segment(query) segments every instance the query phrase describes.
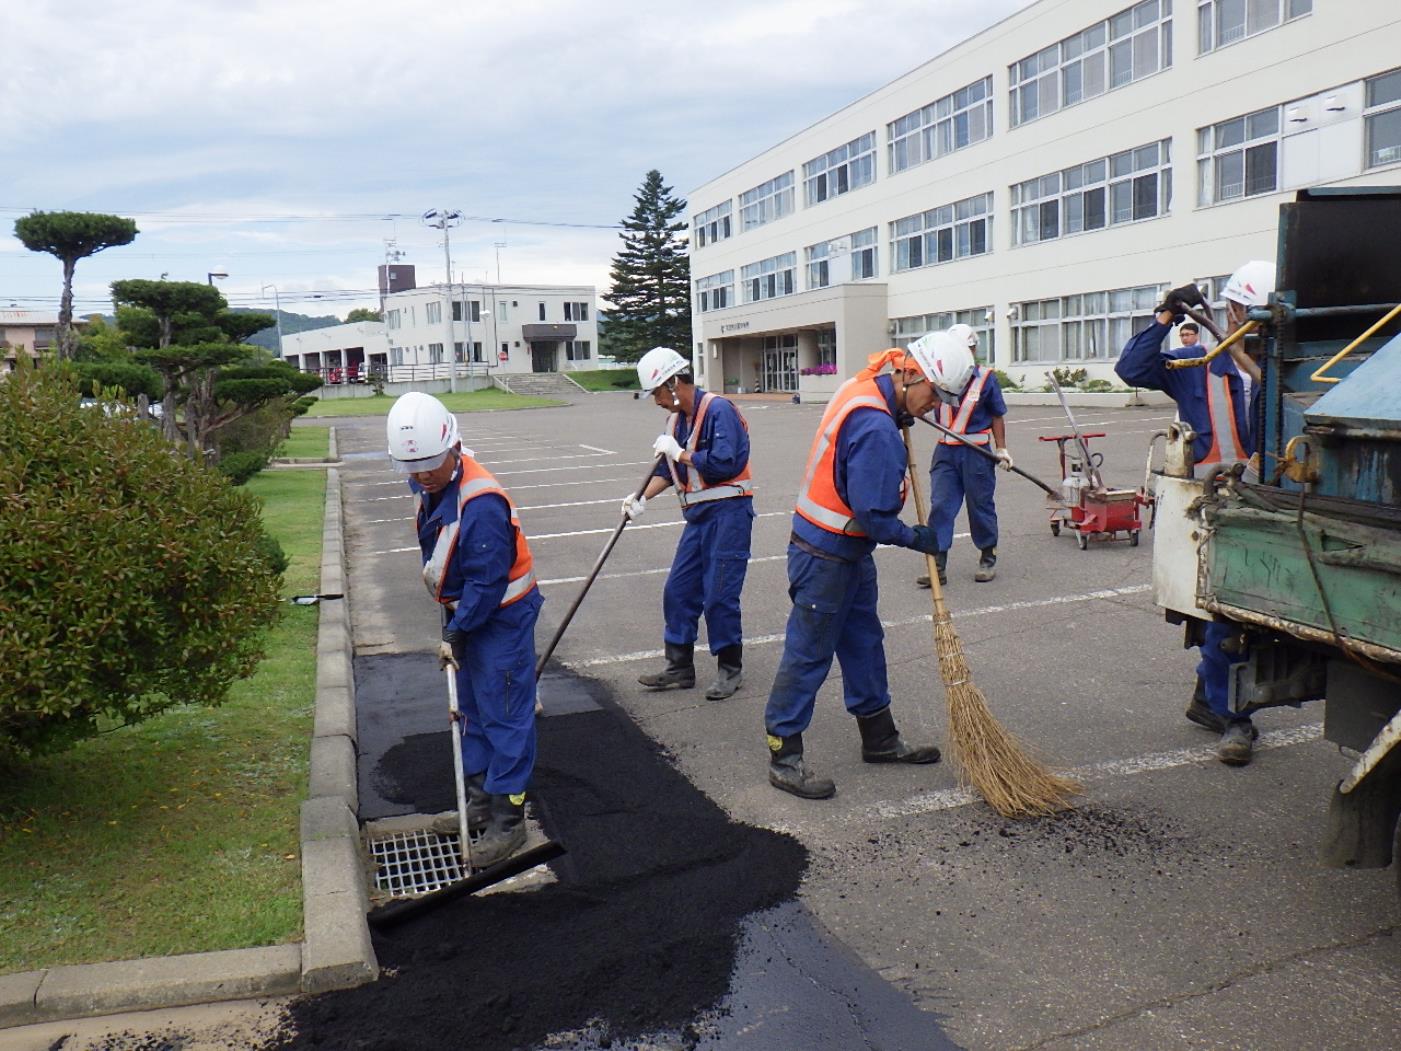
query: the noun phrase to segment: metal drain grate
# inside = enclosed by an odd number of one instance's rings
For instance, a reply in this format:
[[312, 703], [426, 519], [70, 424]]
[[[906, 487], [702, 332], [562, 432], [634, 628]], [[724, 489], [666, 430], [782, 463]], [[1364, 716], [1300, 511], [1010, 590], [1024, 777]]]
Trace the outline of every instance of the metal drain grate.
[[392, 833], [369, 841], [370, 855], [375, 867], [374, 885], [377, 890], [395, 897], [415, 897], [435, 891], [464, 878], [464, 870], [459, 848], [459, 836], [455, 834], [444, 835], [425, 829]]

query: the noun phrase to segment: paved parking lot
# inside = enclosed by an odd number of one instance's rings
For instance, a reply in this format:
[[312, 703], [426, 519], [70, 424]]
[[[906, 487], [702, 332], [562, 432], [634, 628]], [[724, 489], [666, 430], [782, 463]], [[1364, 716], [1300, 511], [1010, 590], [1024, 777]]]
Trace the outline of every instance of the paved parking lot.
[[[648, 695], [634, 681], [661, 660], [661, 586], [682, 525], [676, 502], [665, 493], [628, 529], [557, 652], [557, 660], [606, 684], [697, 786], [740, 820], [797, 834], [813, 854], [804, 900], [831, 931], [971, 1048], [1267, 1048], [1393, 1046], [1401, 1024], [1401, 951], [1393, 937], [1399, 915], [1394, 874], [1325, 870], [1315, 860], [1329, 789], [1349, 763], [1321, 738], [1321, 707], [1262, 713], [1261, 752], [1247, 769], [1228, 769], [1211, 758], [1212, 737], [1182, 719], [1195, 661], [1151, 602], [1151, 537], [1078, 550], [1073, 536], [1051, 537], [1040, 491], [1020, 478], [999, 476], [1000, 547], [997, 580], [975, 585], [976, 550], [960, 535], [951, 558], [948, 597], [977, 683], [1002, 721], [1052, 762], [1080, 773], [1088, 788], [1080, 809], [1058, 820], [1007, 823], [959, 790], [951, 767], [889, 768], [861, 764], [855, 726], [842, 709], [835, 665], [806, 738], [810, 763], [839, 783], [835, 800], [809, 803], [775, 791], [766, 783], [762, 709], [778, 660], [788, 608], [784, 555], [795, 491], [820, 407], [745, 401], [752, 442], [757, 516], [744, 600], [746, 686], [719, 705], [702, 699], [711, 659], [698, 657], [698, 690]], [[617, 521], [619, 500], [639, 483], [664, 417], [651, 403], [605, 393], [563, 408], [460, 416], [464, 443], [506, 485], [519, 507], [547, 601], [536, 640], [544, 645]], [[383, 457], [383, 420], [338, 420], [356, 646], [359, 656], [433, 650], [438, 630], [419, 579], [409, 497]], [[923, 560], [906, 550], [877, 551], [894, 709], [907, 738], [943, 740], [943, 692], [931, 646], [929, 593], [913, 586]], [[1078, 411], [1085, 428], [1106, 431], [1104, 476], [1112, 485], [1139, 485], [1149, 436], [1170, 418], [1162, 409]], [[1019, 465], [1056, 484], [1055, 447], [1035, 439], [1065, 427], [1056, 409], [1025, 407], [1009, 416], [1009, 442]], [[927, 464], [933, 432], [920, 427], [916, 449]]]

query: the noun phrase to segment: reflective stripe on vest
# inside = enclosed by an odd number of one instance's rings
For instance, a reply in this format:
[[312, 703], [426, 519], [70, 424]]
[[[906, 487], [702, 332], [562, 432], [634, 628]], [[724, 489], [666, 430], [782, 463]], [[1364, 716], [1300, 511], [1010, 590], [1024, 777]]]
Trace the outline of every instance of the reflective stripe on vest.
[[[742, 470], [732, 478], [712, 485], [706, 482], [700, 472], [693, 464], [689, 466], [687, 483], [681, 482], [675, 461], [668, 459], [667, 464], [683, 509], [697, 504], [723, 499], [752, 495], [753, 491], [750, 468], [747, 462]], [[710, 402], [716, 395], [707, 391], [696, 408], [695, 419], [685, 447], [693, 456], [697, 450], [703, 421]], [[677, 412], [671, 414], [668, 420], [668, 434], [674, 438], [681, 413]], [[747, 423], [736, 408], [736, 413], [747, 434]]]
[[1206, 372], [1207, 409], [1212, 431], [1212, 442], [1207, 454], [1198, 463], [1205, 466], [1219, 463], [1232, 464], [1248, 460], [1237, 427], [1234, 400], [1230, 390], [1227, 376]]
[[[469, 501], [488, 493], [499, 495], [507, 502], [515, 538], [515, 556], [508, 577], [508, 582], [499, 606], [505, 607], [525, 596], [536, 584], [531, 555], [513, 503], [494, 477], [476, 461], [462, 456], [462, 474], [458, 483], [458, 517], [450, 526], [440, 529], [432, 553], [423, 566], [422, 578], [431, 596], [451, 609], [456, 609], [456, 600], [444, 599], [442, 593], [449, 567], [456, 552], [462, 516]], [[426, 514], [427, 508], [426, 494], [421, 492], [419, 496], [419, 516]]]
[[835, 472], [835, 458], [840, 428], [852, 411], [861, 408], [875, 408], [889, 416], [891, 412], [874, 379], [853, 378], [845, 382], [838, 390], [824, 412], [819, 428], [810, 451], [795, 511], [807, 520], [828, 531], [848, 536], [865, 537], [865, 532], [855, 525], [854, 512], [842, 500], [836, 489]]
[[[941, 402], [940, 409], [940, 423], [946, 428], [964, 436], [968, 442], [981, 445], [987, 444], [991, 437], [990, 432], [985, 430], [968, 434], [967, 427], [974, 409], [980, 399], [989, 371], [981, 369], [961, 401], [956, 418], [950, 405]], [[945, 435], [940, 438], [940, 444], [951, 445], [960, 445], [964, 443], [955, 438]]]

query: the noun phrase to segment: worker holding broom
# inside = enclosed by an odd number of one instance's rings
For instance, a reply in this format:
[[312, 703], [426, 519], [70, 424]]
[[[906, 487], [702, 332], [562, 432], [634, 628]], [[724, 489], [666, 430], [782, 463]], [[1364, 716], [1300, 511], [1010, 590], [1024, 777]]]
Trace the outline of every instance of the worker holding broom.
[[695, 687], [694, 648], [700, 616], [704, 613], [710, 650], [717, 658], [717, 676], [704, 695], [709, 700], [726, 700], [740, 688], [742, 677], [742, 636], [740, 599], [750, 554], [752, 525], [754, 519], [747, 425], [731, 401], [694, 385], [690, 361], [671, 348], [657, 347], [645, 353], [636, 365], [642, 393], [669, 414], [665, 432], [654, 441], [653, 451], [660, 461], [640, 496], [630, 495], [623, 501], [623, 514], [633, 521], [643, 514], [648, 499], [674, 486], [686, 522], [663, 592], [665, 668], [639, 677], [639, 684], [656, 691]]
[[462, 771], [466, 784], [466, 826], [469, 834], [480, 832], [470, 851], [473, 866], [487, 869], [519, 850], [525, 843], [524, 800], [536, 757], [535, 710], [536, 694], [534, 628], [543, 602], [533, 572], [531, 554], [511, 501], [496, 479], [461, 446], [456, 419], [438, 399], [413, 391], [398, 398], [387, 416], [388, 450], [394, 469], [409, 476], [409, 485], [417, 497], [416, 523], [423, 564], [423, 580], [431, 596], [447, 610], [439, 648], [440, 663], [454, 670], [462, 718], [456, 724], [462, 739]]
[[[1153, 323], [1129, 340], [1115, 365], [1115, 372], [1129, 385], [1161, 391], [1173, 398], [1180, 418], [1196, 433], [1191, 449], [1196, 466], [1247, 462], [1255, 450], [1251, 387], [1258, 396], [1259, 368], [1243, 351], [1220, 355], [1203, 367], [1169, 369], [1169, 357], [1203, 357], [1206, 351], [1193, 339], [1176, 355], [1163, 351], [1163, 343], [1175, 324], [1183, 322], [1185, 309], [1208, 307], [1195, 283], [1171, 290], [1156, 311]], [[1257, 732], [1250, 717], [1239, 717], [1229, 708], [1230, 665], [1247, 657], [1234, 643], [1239, 634], [1229, 623], [1200, 623], [1197, 686], [1185, 712], [1187, 719], [1220, 735], [1216, 756], [1225, 764], [1240, 766], [1250, 763]], [[1223, 295], [1227, 302], [1231, 329], [1244, 325], [1248, 308], [1266, 305], [1275, 284], [1276, 265], [1265, 261], [1251, 261], [1238, 268], [1228, 280]]]
[[941, 758], [939, 749], [930, 745], [912, 746], [902, 739], [891, 712], [881, 625], [878, 614], [876, 568], [871, 554], [879, 542], [933, 554], [938, 549], [933, 529], [926, 526], [909, 527], [898, 518], [905, 501], [906, 454], [900, 420], [927, 412], [937, 400], [930, 383], [959, 348], [942, 333], [917, 342], [909, 351], [894, 349], [872, 355], [866, 368], [842, 385], [826, 408], [809, 454], [793, 520], [787, 560], [791, 609], [782, 658], [767, 703], [765, 718], [770, 755], [769, 780], [774, 787], [804, 798], [819, 799], [834, 796], [835, 783], [815, 775], [804, 763], [803, 733], [811, 722], [816, 697], [835, 656], [842, 670], [845, 707], [857, 720], [864, 762], [930, 764]]
[[[933, 555], [940, 584], [947, 584], [947, 557], [952, 544], [955, 520], [961, 507], [966, 503], [971, 538], [980, 555], [974, 578], [978, 583], [992, 581], [996, 574], [998, 527], [995, 499], [996, 468], [1010, 469], [1014, 461], [1006, 446], [1005, 423], [1006, 405], [992, 369], [978, 366], [973, 354], [978, 342], [976, 333], [966, 324], [955, 324], [945, 332], [962, 352], [952, 351], [945, 372], [932, 382], [939, 399], [939, 424], [966, 440], [945, 434], [936, 445], [930, 467], [930, 520], [940, 547]], [[995, 461], [968, 446], [968, 442], [993, 449]], [[930, 576], [916, 577], [918, 586], [930, 587]]]

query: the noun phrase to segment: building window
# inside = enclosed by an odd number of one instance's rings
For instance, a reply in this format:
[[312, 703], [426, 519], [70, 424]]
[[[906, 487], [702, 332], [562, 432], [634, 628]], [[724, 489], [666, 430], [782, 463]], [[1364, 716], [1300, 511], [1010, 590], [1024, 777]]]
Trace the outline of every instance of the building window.
[[816, 334], [818, 358], [817, 365], [822, 366], [828, 366], [835, 369], [836, 365], [836, 334], [835, 329], [820, 329]]
[[402, 347], [390, 347], [390, 364], [396, 366], [402, 366], [404, 363], [404, 353]]
[[777, 336], [764, 337], [762, 367], [758, 390], [772, 392], [789, 392], [798, 390], [798, 344], [796, 332]]
[[1166, 139], [1024, 182], [1010, 187], [1014, 244], [1027, 245], [1109, 226], [1166, 215], [1169, 209], [1171, 194], [1170, 140]]
[[861, 231], [804, 248], [808, 290], [827, 287], [831, 284], [869, 279], [877, 276], [878, 227], [870, 227]]
[[444, 346], [442, 343], [428, 343], [429, 361], [430, 364], [439, 364], [443, 362]]
[[1017, 364], [1106, 361], [1114, 359], [1130, 337], [1153, 321], [1153, 309], [1168, 286], [1150, 285], [1016, 303], [1016, 319], [1012, 322], [1013, 362]]
[[564, 321], [584, 322], [588, 321], [588, 302], [564, 302]]
[[398, 309], [388, 310], [385, 316], [387, 330], [398, 330], [401, 326], [401, 311]]
[[993, 134], [992, 80], [989, 76], [935, 101], [886, 125], [887, 139], [888, 171], [893, 174], [989, 138]]
[[[470, 301], [467, 313], [471, 322], [480, 322], [482, 317], [481, 306], [481, 301]], [[463, 301], [452, 301], [452, 320], [457, 323], [463, 320]]]
[[1313, 0], [1206, 0], [1198, 5], [1199, 54], [1203, 54], [1273, 28], [1284, 22], [1312, 13]]
[[794, 174], [791, 170], [739, 195], [741, 231], [748, 231], [792, 213], [794, 209]]
[[1370, 79], [1366, 82], [1366, 108], [1364, 112], [1366, 129], [1366, 167], [1370, 168], [1401, 162], [1401, 68]]
[[892, 271], [897, 272], [982, 254], [991, 250], [992, 196], [990, 192], [891, 222]]
[[796, 252], [789, 252], [741, 267], [741, 280], [744, 291], [744, 303], [751, 303], [793, 294], [795, 289]]
[[538, 320], [542, 322], [546, 320], [546, 304], [543, 302], [538, 302]]
[[1012, 128], [1171, 67], [1171, 0], [1145, 0], [1009, 66], [1009, 108]]
[[575, 361], [588, 360], [591, 355], [590, 341], [565, 341], [566, 360]]
[[493, 295], [492, 303], [498, 322], [503, 323], [508, 322], [508, 301], [501, 299], [499, 300]]
[[700, 313], [723, 309], [733, 304], [734, 296], [734, 270], [727, 270], [720, 273], [701, 278], [696, 281], [696, 299]]
[[732, 234], [732, 201], [728, 200], [694, 216], [693, 222], [694, 240], [696, 249], [729, 238]]
[[987, 364], [995, 360], [994, 345], [995, 328], [992, 321], [993, 311], [990, 305], [984, 307], [897, 318], [893, 319], [895, 328], [893, 345], [905, 348], [914, 340], [930, 332], [945, 330], [955, 324], [967, 324], [979, 337], [974, 359], [981, 364]]
[[875, 132], [872, 131], [803, 164], [805, 204], [809, 207], [874, 182], [875, 178]]
[[1280, 127], [1279, 107], [1275, 106], [1198, 130], [1198, 205], [1206, 205], [1274, 192], [1277, 188]]
[[430, 302], [426, 304], [425, 319], [425, 324], [439, 324], [442, 320], [442, 304], [437, 302]]
[[483, 344], [479, 341], [473, 341], [471, 345], [472, 349], [472, 361], [475, 363], [484, 363]]
[[455, 362], [460, 363], [464, 362], [464, 344], [461, 340], [454, 343], [454, 358]]

